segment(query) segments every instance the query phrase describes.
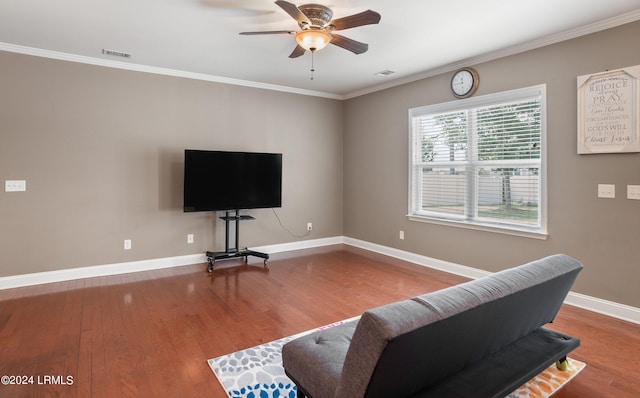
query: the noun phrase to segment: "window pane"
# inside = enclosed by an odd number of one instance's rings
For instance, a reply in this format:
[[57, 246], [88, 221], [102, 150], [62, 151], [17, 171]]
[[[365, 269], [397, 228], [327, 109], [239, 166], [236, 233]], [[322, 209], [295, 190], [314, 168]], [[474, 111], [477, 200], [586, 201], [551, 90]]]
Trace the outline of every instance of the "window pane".
[[477, 212], [479, 220], [497, 222], [503, 222], [535, 226], [539, 225], [540, 180], [538, 168], [479, 168], [477, 177], [478, 193]]
[[421, 208], [418, 210], [429, 212], [464, 216], [465, 212], [466, 184], [465, 168], [432, 168], [424, 167], [422, 170]]
[[540, 159], [541, 122], [540, 117], [540, 100], [536, 99], [531, 101], [481, 108], [477, 110], [478, 136], [478, 159], [482, 161], [491, 160], [526, 159]]
[[462, 161], [466, 160], [467, 138], [467, 120], [466, 111], [462, 111], [428, 116], [420, 118], [418, 122], [419, 136], [422, 162]]

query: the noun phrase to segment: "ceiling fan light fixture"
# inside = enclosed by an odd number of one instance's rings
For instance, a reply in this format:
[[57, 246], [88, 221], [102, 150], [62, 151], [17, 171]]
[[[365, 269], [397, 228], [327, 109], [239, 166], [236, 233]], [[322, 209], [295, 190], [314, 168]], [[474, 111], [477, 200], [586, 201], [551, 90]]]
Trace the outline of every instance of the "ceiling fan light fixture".
[[320, 50], [327, 46], [333, 37], [329, 33], [324, 30], [316, 29], [309, 29], [296, 33], [295, 38], [298, 44], [306, 50], [313, 52]]

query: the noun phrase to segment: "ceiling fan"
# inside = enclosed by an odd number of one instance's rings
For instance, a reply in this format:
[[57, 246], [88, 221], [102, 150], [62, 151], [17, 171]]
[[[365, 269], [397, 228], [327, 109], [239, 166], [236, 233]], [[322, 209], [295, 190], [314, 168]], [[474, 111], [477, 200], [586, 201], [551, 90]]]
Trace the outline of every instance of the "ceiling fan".
[[368, 44], [345, 37], [333, 32], [371, 24], [378, 24], [381, 18], [380, 13], [370, 10], [349, 16], [332, 20], [333, 12], [330, 8], [317, 4], [308, 4], [299, 6], [283, 0], [279, 0], [274, 2], [296, 20], [301, 30], [297, 31], [282, 30], [276, 31], [246, 32], [241, 32], [242, 35], [286, 34], [295, 35], [297, 46], [289, 56], [291, 58], [298, 58], [307, 51], [315, 52], [325, 47], [330, 43], [357, 54], [365, 53], [368, 49]]

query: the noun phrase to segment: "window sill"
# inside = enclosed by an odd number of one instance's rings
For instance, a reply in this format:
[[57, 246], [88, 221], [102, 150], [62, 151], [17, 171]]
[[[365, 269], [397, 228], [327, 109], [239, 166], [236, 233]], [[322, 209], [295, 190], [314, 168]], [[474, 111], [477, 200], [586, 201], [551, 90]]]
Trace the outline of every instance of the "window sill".
[[462, 221], [439, 219], [422, 216], [411, 215], [407, 215], [407, 218], [411, 221], [423, 222], [428, 223], [447, 226], [476, 230], [496, 233], [522, 237], [542, 240], [546, 240], [549, 234], [545, 232], [532, 231], [521, 229], [505, 227], [499, 227], [467, 222], [468, 221]]

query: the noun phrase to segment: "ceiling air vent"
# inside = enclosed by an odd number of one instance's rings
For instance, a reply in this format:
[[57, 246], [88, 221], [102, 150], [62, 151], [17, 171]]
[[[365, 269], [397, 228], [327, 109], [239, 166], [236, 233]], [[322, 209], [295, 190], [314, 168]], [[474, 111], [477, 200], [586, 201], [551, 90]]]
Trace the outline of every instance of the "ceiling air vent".
[[387, 69], [374, 74], [376, 76], [388, 76], [394, 73], [395, 73], [395, 71], [389, 70]]
[[111, 56], [124, 58], [128, 59], [132, 58], [132, 54], [119, 51], [104, 49], [102, 49], [102, 54], [108, 55]]

